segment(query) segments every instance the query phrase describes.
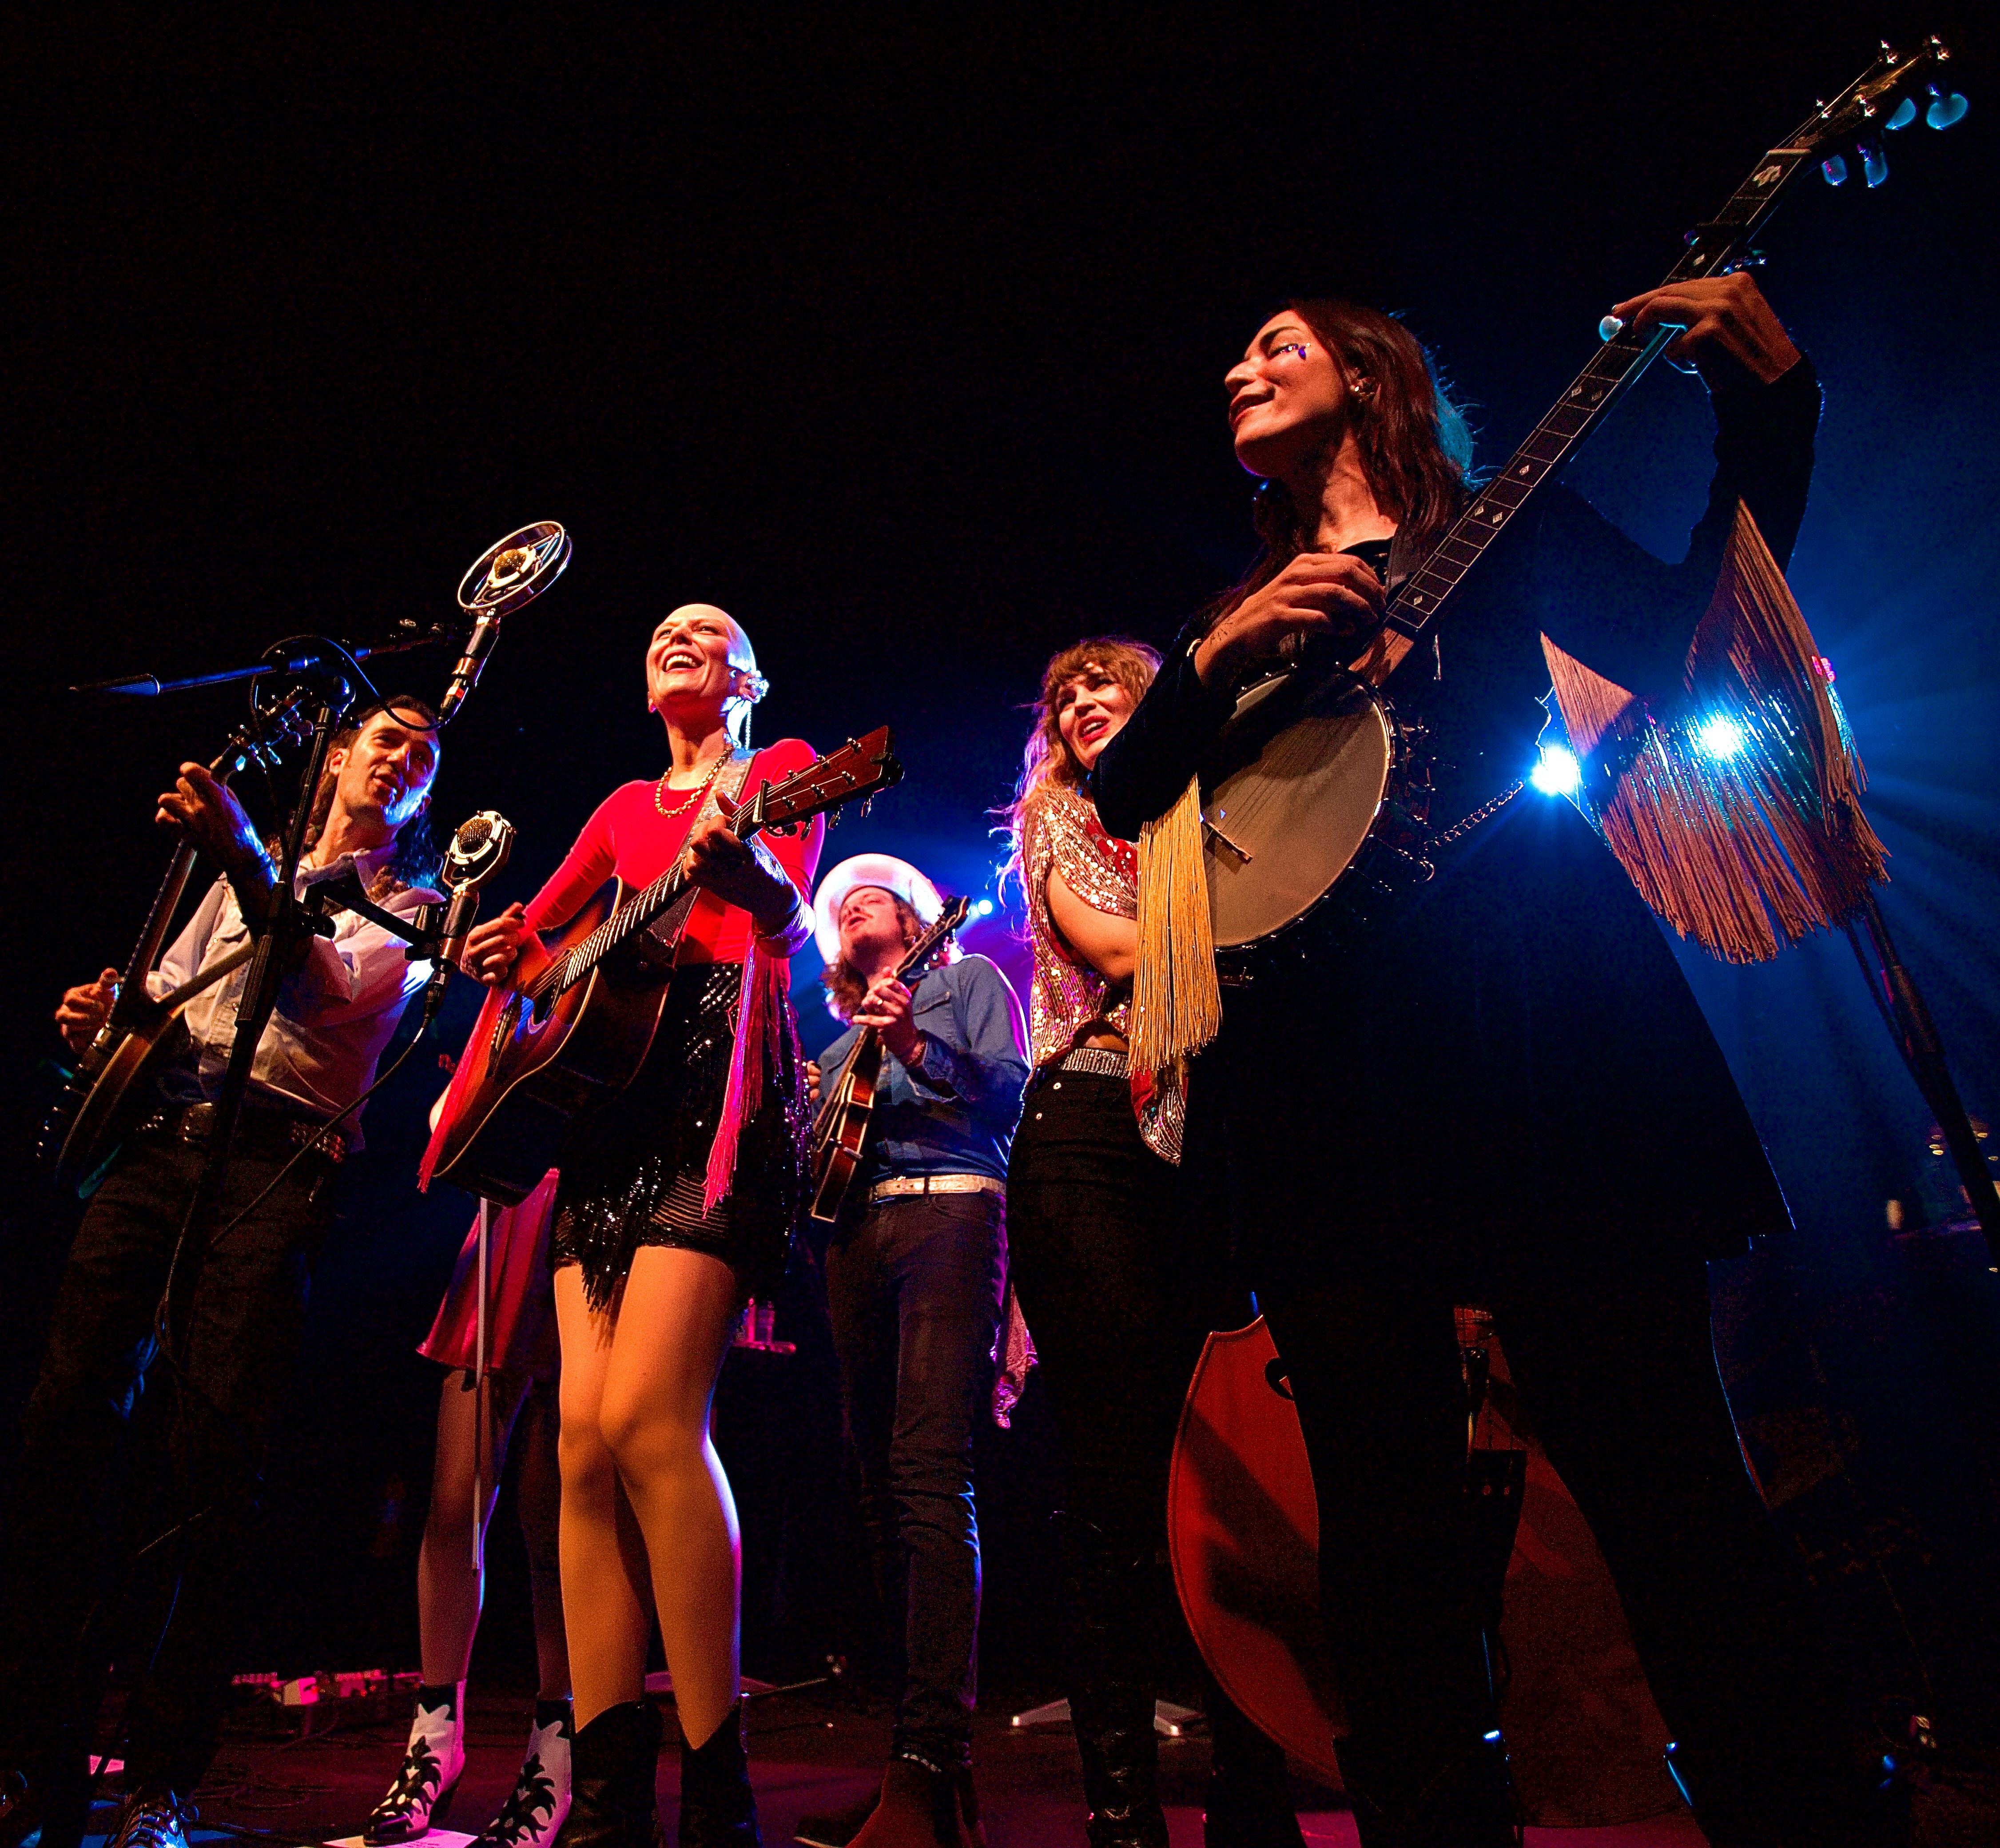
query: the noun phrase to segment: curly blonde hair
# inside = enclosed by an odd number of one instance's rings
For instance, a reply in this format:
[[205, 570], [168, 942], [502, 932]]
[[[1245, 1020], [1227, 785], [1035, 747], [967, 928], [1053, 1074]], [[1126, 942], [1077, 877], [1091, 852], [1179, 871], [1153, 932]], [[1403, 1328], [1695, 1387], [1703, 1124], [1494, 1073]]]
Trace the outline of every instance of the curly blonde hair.
[[1006, 835], [1009, 850], [1002, 880], [1020, 878], [1022, 832], [1025, 817], [1035, 801], [1051, 784], [1075, 786], [1083, 781], [1085, 773], [1061, 737], [1058, 720], [1058, 697], [1067, 684], [1090, 668], [1096, 668], [1130, 694], [1135, 704], [1143, 698], [1160, 667], [1160, 655], [1148, 645], [1130, 637], [1113, 635], [1088, 637], [1057, 653], [1046, 665], [1032, 710], [1033, 721], [1023, 753], [1023, 766], [1010, 803], [996, 811], [1000, 821], [995, 832]]

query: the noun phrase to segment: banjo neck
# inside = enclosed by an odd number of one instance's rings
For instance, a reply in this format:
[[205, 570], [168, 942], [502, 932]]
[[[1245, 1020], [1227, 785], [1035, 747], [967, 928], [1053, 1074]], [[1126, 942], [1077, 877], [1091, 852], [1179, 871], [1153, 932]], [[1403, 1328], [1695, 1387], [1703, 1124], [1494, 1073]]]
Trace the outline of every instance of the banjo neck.
[[[1364, 677], [1380, 681], [1420, 638], [1490, 545], [1592, 434], [1626, 391], [1682, 331], [1674, 325], [1637, 332], [1606, 318], [1607, 338], [1498, 473], [1481, 487], [1414, 571], [1391, 590], [1383, 621], [1384, 648], [1370, 651], [1375, 658], [1391, 656], [1387, 668], [1373, 668]], [[1790, 136], [1766, 151], [1714, 217], [1687, 232], [1683, 253], [1660, 286], [1729, 273], [1762, 262], [1748, 245], [1804, 171], [1821, 162], [1832, 184], [1846, 175], [1841, 147], [1914, 116], [1913, 92], [1948, 54], [1935, 38], [1915, 54], [1898, 59], [1885, 47], [1880, 60], [1832, 102], [1818, 106]]]

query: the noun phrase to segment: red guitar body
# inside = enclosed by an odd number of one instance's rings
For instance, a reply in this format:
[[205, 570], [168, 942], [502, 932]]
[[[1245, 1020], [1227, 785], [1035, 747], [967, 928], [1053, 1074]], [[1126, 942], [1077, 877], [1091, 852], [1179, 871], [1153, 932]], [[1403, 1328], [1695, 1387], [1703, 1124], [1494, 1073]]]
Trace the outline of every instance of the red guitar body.
[[[573, 1117], [602, 1096], [620, 1089], [636, 1075], [650, 1049], [664, 1003], [671, 953], [642, 935], [640, 949], [600, 962], [583, 982], [556, 992], [539, 1005], [523, 990], [491, 991], [458, 1065], [426, 1161], [425, 1179], [445, 1179], [476, 1194], [512, 1205], [526, 1197], [553, 1165]], [[606, 922], [625, 894], [622, 883], [613, 879], [563, 928], [542, 938], [553, 959], [585, 941]]]

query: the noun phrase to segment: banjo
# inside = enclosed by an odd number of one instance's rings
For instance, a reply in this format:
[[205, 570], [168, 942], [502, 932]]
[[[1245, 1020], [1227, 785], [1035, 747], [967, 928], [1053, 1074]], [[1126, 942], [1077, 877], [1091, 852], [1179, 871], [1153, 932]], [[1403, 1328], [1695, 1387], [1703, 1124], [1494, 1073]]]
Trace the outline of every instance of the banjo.
[[[1431, 873], [1424, 851], [1448, 837], [1428, 833], [1422, 809], [1427, 771], [1412, 730], [1400, 727], [1384, 695], [1356, 669], [1329, 664], [1311, 649], [1273, 667], [1267, 664], [1241, 692], [1200, 780], [1203, 853], [1218, 952], [1252, 951], [1300, 922], [1340, 888], [1419, 882]], [[1602, 345], [1498, 474], [1474, 492], [1452, 525], [1419, 557], [1392, 551], [1383, 629], [1391, 666], [1420, 640], [1484, 551], [1583, 443], [1627, 389], [1681, 331], [1671, 326], [1637, 333], [1607, 317]], [[1766, 152], [1714, 218], [1693, 228], [1665, 285], [1728, 273], [1762, 261], [1748, 246], [1792, 183], [1815, 163], [1831, 185], [1845, 182], [1852, 154], [1871, 188], [1887, 177], [1880, 131], [1907, 127], [1922, 108], [1931, 127], [1947, 128], [1964, 113], [1964, 99], [1935, 79], [1949, 54], [1934, 37], [1915, 54], [1899, 58], [1885, 46], [1876, 64], [1832, 102], [1818, 106], [1792, 135]], [[1498, 800], [1457, 825], [1467, 828], [1500, 806]]]

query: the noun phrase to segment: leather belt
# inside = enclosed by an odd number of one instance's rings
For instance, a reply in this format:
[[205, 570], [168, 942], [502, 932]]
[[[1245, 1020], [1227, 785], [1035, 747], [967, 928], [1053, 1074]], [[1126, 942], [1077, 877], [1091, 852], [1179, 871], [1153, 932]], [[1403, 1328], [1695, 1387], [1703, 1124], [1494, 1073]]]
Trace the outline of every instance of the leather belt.
[[[239, 1135], [246, 1143], [255, 1138], [269, 1145], [273, 1141], [297, 1149], [319, 1138], [314, 1153], [335, 1166], [344, 1162], [349, 1149], [345, 1137], [335, 1131], [320, 1134], [324, 1125], [315, 1120], [272, 1111], [245, 1109], [239, 1121]], [[170, 1136], [192, 1144], [207, 1141], [213, 1132], [217, 1108], [213, 1103], [204, 1101], [184, 1106], [162, 1106], [142, 1119], [130, 1132], [136, 1136]]]
[[878, 1182], [870, 1189], [868, 1197], [870, 1204], [891, 1199], [934, 1194], [963, 1194], [989, 1193], [1005, 1195], [1005, 1181], [999, 1177], [971, 1173], [946, 1173], [893, 1177]]

